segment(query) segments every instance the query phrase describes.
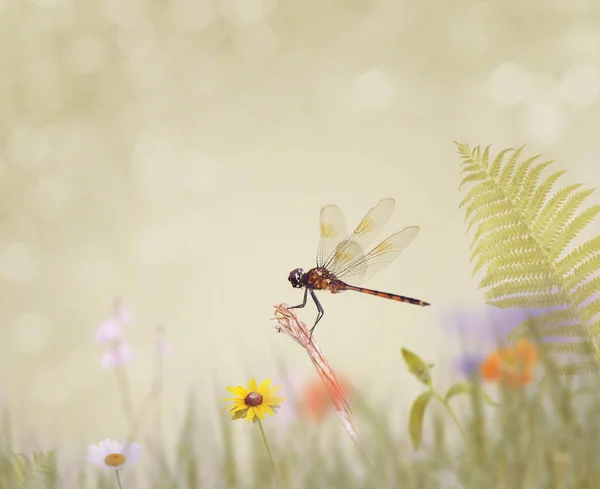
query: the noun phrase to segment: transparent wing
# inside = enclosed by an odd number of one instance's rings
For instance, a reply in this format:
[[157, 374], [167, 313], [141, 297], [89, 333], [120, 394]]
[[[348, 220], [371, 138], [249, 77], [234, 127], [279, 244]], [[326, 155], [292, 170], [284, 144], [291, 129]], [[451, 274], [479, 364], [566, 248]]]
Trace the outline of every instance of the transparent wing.
[[327, 205], [322, 208], [320, 214], [320, 240], [317, 253], [317, 266], [322, 266], [326, 261], [336, 247], [348, 234], [346, 230], [346, 225], [345, 220], [339, 208], [335, 205]]
[[353, 285], [359, 285], [366, 281], [393, 262], [400, 254], [414, 239], [418, 235], [420, 228], [417, 226], [409, 226], [390, 236], [375, 247], [368, 254], [360, 256], [336, 273], [336, 277]]
[[370, 209], [351, 234], [338, 244], [330, 255], [318, 266], [323, 266], [335, 274], [344, 269], [359, 258], [364, 255], [366, 247], [379, 235], [391, 216], [395, 205], [395, 200], [391, 198], [385, 198], [380, 201]]

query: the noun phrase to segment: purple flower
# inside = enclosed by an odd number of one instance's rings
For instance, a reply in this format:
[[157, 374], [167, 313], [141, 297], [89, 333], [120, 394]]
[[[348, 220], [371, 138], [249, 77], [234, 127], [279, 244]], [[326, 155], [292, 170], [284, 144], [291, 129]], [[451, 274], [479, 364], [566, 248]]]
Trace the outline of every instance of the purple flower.
[[94, 336], [95, 341], [101, 343], [110, 343], [121, 339], [123, 335], [125, 325], [130, 323], [133, 319], [131, 312], [123, 305], [120, 299], [116, 299], [113, 309], [113, 312], [105, 321], [101, 323]]
[[109, 349], [105, 351], [101, 358], [101, 366], [104, 368], [111, 368], [128, 363], [131, 361], [134, 355], [133, 349], [126, 343], [121, 341], [118, 341], [112, 345]]
[[463, 375], [468, 377], [477, 373], [481, 365], [485, 358], [485, 355], [467, 354], [463, 354], [457, 359], [456, 363], [456, 367]]
[[497, 346], [498, 342], [506, 341], [511, 330], [533, 313], [520, 309], [501, 309], [494, 306], [486, 306], [477, 308], [464, 308], [455, 310], [449, 314], [445, 314], [444, 323], [450, 332], [468, 345], [473, 344], [479, 346], [483, 344]]
[[133, 358], [133, 349], [124, 341], [124, 333], [125, 325], [129, 324], [133, 318], [131, 312], [125, 307], [120, 299], [116, 299], [114, 303], [112, 314], [99, 326], [94, 336], [96, 342], [106, 345], [106, 351], [101, 355], [100, 363], [103, 368], [110, 368], [127, 363]]
[[492, 306], [473, 308], [459, 308], [445, 313], [442, 319], [443, 325], [450, 334], [460, 345], [461, 353], [455, 361], [454, 367], [461, 375], [470, 376], [477, 373], [482, 362], [490, 352], [507, 342], [509, 333], [518, 325], [528, 317], [537, 313], [538, 311], [519, 309], [502, 309]]

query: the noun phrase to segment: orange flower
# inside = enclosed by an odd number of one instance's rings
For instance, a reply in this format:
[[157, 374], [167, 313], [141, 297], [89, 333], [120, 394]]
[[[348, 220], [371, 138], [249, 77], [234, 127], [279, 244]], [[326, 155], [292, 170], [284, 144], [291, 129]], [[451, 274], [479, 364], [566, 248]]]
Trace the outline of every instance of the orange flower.
[[[335, 410], [335, 405], [332, 401], [331, 395], [336, 395], [336, 392], [329, 393], [326, 387], [320, 378], [315, 378], [307, 383], [298, 397], [301, 412], [307, 417], [318, 422], [322, 420], [331, 410]], [[347, 396], [350, 389], [349, 383], [339, 378], [340, 395]]]
[[538, 353], [534, 345], [527, 341], [522, 339], [517, 342], [515, 346], [499, 349], [493, 352], [485, 359], [480, 368], [481, 374], [485, 380], [494, 381], [500, 381], [512, 386], [520, 386], [528, 384], [532, 381], [533, 377], [532, 368], [538, 360]]

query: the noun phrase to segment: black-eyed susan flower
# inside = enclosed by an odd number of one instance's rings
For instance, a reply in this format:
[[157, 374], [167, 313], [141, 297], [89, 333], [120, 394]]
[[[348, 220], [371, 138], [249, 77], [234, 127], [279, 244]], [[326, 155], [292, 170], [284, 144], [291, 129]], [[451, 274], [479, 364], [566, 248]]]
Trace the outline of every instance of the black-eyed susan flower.
[[88, 447], [88, 451], [87, 460], [94, 465], [98, 467], [120, 471], [126, 464], [130, 464], [138, 461], [143, 451], [143, 447], [137, 443], [133, 442], [129, 443], [114, 441], [109, 439], [105, 439], [96, 445], [92, 445]]
[[246, 420], [255, 422], [264, 419], [265, 414], [274, 415], [285, 398], [273, 395], [282, 387], [278, 386], [270, 387], [271, 380], [267, 379], [257, 386], [256, 379], [251, 379], [248, 384], [248, 388], [241, 386], [228, 386], [227, 390], [237, 397], [223, 399], [226, 401], [232, 401], [233, 403], [229, 410], [229, 413], [232, 419], [246, 418]]

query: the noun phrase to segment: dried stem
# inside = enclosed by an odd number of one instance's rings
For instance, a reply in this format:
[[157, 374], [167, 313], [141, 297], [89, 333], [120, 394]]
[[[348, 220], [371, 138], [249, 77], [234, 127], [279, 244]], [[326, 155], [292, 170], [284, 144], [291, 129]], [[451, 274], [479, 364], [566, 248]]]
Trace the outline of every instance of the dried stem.
[[284, 304], [279, 304], [275, 306], [275, 317], [277, 324], [275, 328], [277, 332], [284, 332], [305, 349], [322, 380], [335, 406], [338, 415], [346, 431], [354, 441], [357, 441], [357, 436], [356, 425], [352, 411], [341, 385], [327, 360], [316, 344], [305, 323], [299, 320], [295, 311]]

